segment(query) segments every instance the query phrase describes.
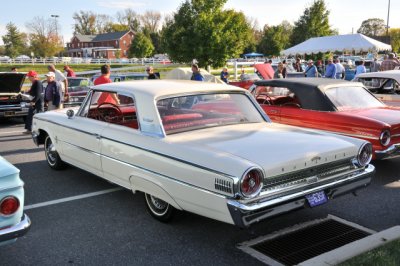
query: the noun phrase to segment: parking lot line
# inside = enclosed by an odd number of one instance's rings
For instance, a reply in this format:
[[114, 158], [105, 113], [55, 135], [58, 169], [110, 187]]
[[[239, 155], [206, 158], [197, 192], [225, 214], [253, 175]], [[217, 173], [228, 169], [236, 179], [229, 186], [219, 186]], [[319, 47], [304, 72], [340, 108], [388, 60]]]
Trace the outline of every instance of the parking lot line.
[[34, 204], [25, 206], [24, 209], [25, 210], [33, 209], [57, 204], [76, 200], [92, 197], [105, 194], [111, 193], [113, 192], [122, 190], [124, 188], [118, 187], [114, 188], [95, 192], [79, 195], [55, 200]]

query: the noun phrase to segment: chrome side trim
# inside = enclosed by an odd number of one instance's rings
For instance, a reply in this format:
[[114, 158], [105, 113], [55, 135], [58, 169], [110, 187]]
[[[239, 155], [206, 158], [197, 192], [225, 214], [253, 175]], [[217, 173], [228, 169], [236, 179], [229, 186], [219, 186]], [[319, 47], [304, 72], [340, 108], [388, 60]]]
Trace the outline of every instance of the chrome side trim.
[[[358, 138], [367, 139], [375, 140], [379, 140], [379, 137], [370, 136], [358, 134], [353, 134], [340, 132], [334, 131], [325, 130], [320, 130], [323, 131], [324, 132], [336, 134], [346, 136]], [[315, 130], [319, 130], [321, 129], [313, 129]]]
[[102, 155], [102, 157], [105, 157], [113, 161], [138, 169], [148, 173], [156, 175], [162, 178], [171, 180], [187, 187], [196, 188], [194, 189], [200, 190], [205, 193], [213, 194], [217, 196], [224, 197], [222, 198], [232, 197], [233, 195], [230, 196], [225, 194], [219, 193], [217, 191], [213, 191], [187, 183], [170, 176], [165, 175], [151, 170], [143, 167], [126, 162], [118, 160], [112, 157]]
[[73, 144], [69, 142], [61, 141], [59, 139], [59, 141], [64, 143], [70, 146], [76, 147], [77, 148], [86, 152], [91, 153], [98, 156], [101, 156], [101, 154], [97, 152], [90, 150], [80, 146]]
[[21, 221], [17, 224], [13, 226], [0, 229], [0, 242], [11, 240], [22, 236], [26, 234], [30, 228], [31, 224], [30, 218], [25, 214], [22, 217]]

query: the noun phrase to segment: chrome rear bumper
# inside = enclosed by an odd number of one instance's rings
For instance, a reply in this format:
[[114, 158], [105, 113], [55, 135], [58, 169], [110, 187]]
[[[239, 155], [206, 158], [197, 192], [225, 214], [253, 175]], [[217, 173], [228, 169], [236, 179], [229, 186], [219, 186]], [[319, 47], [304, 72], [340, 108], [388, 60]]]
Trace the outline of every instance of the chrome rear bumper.
[[331, 199], [342, 194], [345, 194], [356, 191], [358, 189], [363, 188], [370, 184], [372, 178], [375, 172], [375, 166], [370, 165], [363, 171], [353, 175], [311, 188], [268, 200], [261, 200], [257, 202], [249, 204], [245, 204], [235, 200], [228, 200], [227, 204], [235, 225], [241, 227], [247, 227], [256, 222], [300, 208], [307, 207], [308, 205], [305, 196], [321, 191], [324, 191], [327, 197]]
[[30, 218], [25, 214], [24, 214], [20, 222], [17, 224], [11, 227], [7, 227], [2, 229], [0, 229], [0, 242], [2, 242], [15, 239], [22, 236], [26, 234], [30, 228], [31, 224]]

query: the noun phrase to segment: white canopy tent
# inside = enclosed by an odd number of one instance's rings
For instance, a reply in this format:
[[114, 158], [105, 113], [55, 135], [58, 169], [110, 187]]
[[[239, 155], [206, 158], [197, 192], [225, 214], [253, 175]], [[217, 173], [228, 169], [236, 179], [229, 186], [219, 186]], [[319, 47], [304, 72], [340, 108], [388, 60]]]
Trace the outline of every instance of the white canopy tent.
[[291, 55], [302, 54], [315, 54], [320, 52], [322, 53], [340, 51], [353, 51], [357, 53], [364, 52], [374, 52], [392, 50], [392, 46], [373, 39], [362, 34], [348, 34], [346, 35], [342, 35], [319, 37], [311, 38], [297, 45], [285, 50], [281, 52], [281, 55], [287, 56]]

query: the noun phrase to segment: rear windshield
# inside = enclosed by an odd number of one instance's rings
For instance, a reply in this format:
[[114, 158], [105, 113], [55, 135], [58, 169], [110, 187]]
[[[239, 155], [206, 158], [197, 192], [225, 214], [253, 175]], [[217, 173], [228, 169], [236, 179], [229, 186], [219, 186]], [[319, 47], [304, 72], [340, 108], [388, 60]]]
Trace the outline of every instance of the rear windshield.
[[210, 94], [183, 96], [164, 99], [158, 101], [157, 106], [162, 122], [166, 134], [170, 134], [219, 126], [223, 126], [235, 124], [258, 123], [264, 121], [263, 117], [255, 107], [252, 101], [244, 94], [225, 93], [221, 94]]

